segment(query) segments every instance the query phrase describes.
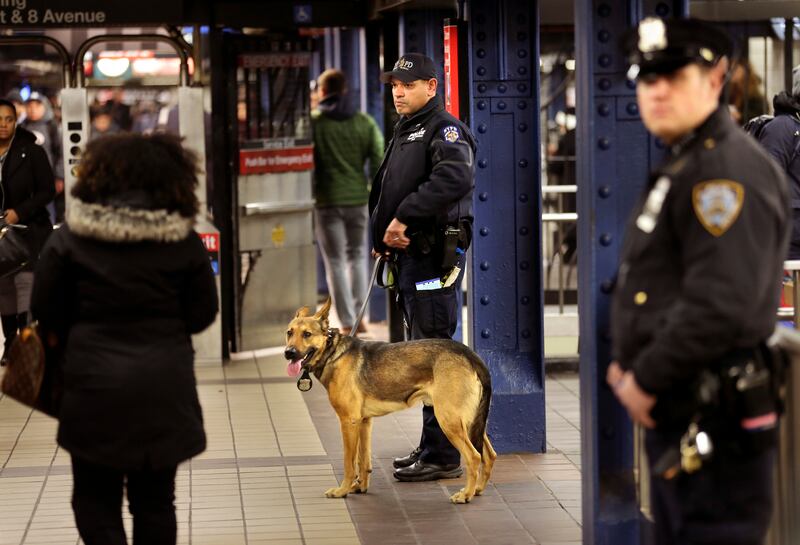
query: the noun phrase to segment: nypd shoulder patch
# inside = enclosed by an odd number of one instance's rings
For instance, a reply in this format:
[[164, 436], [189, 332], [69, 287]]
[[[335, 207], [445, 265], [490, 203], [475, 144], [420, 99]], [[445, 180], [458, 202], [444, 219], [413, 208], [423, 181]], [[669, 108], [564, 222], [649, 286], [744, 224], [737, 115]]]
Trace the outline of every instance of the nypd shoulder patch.
[[458, 127], [450, 125], [444, 128], [443, 131], [443, 136], [446, 141], [453, 143], [457, 141], [460, 137]]
[[745, 196], [744, 187], [740, 183], [730, 180], [717, 179], [701, 182], [695, 185], [692, 191], [693, 208], [698, 219], [705, 229], [714, 236], [718, 237], [725, 233], [736, 221], [742, 209]]

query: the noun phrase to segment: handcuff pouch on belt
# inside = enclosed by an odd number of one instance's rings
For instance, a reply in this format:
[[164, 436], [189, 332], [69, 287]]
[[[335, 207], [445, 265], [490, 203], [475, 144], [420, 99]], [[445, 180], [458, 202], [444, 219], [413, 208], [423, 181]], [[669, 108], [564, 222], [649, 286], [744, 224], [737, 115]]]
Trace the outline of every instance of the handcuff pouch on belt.
[[654, 472], [669, 480], [682, 471], [692, 473], [696, 471], [717, 452], [723, 451], [726, 455], [753, 456], [773, 447], [777, 444], [779, 429], [779, 415], [784, 410], [780, 393], [782, 386], [783, 372], [781, 359], [762, 342], [756, 349], [743, 350], [725, 357], [712, 369], [704, 372], [695, 385], [696, 411], [680, 441], [680, 445], [666, 452], [654, 465]]

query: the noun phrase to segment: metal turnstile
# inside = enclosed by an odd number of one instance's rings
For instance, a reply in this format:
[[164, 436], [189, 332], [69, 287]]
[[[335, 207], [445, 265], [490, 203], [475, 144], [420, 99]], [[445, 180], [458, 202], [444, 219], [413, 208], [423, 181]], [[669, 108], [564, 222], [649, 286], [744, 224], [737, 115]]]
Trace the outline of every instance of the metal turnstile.
[[[196, 191], [200, 207], [195, 229], [201, 237], [209, 253], [209, 258], [216, 278], [218, 295], [221, 289], [220, 282], [219, 254], [221, 250], [219, 231], [207, 218], [207, 204], [205, 163], [205, 115], [203, 87], [189, 87], [188, 53], [183, 44], [167, 36], [155, 34], [141, 35], [105, 35], [92, 37], [84, 42], [78, 49], [74, 59], [75, 73], [73, 79], [74, 86], [61, 91], [63, 140], [65, 175], [65, 207], [70, 207], [70, 192], [76, 180], [76, 168], [80, 162], [82, 153], [89, 139], [90, 128], [88, 96], [85, 84], [83, 58], [92, 46], [102, 42], [146, 41], [163, 42], [173, 46], [181, 60], [180, 78], [178, 89], [178, 109], [180, 134], [184, 139], [184, 146], [196, 153], [201, 170], [198, 176], [199, 182]], [[205, 330], [192, 338], [196, 364], [221, 364], [223, 355], [221, 317], [219, 313], [214, 323]]]

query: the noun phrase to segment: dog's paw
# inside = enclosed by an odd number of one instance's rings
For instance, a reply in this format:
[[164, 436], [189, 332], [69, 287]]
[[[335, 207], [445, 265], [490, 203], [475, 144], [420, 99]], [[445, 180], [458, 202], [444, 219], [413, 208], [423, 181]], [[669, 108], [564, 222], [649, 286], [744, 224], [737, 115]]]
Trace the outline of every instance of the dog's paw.
[[325, 496], [329, 498], [345, 498], [348, 494], [348, 490], [340, 487], [330, 488], [325, 492]]
[[350, 492], [353, 493], [362, 494], [367, 492], [368, 486], [363, 484], [359, 481], [357, 480], [351, 485]]
[[466, 495], [465, 489], [461, 489], [450, 497], [450, 502], [457, 504], [464, 504], [470, 502], [471, 496]]

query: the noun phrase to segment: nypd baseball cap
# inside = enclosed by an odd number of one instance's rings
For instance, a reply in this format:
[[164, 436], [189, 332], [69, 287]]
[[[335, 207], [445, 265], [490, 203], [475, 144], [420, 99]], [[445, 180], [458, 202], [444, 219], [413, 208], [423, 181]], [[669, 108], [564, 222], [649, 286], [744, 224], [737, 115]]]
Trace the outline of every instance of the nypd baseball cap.
[[669, 74], [691, 63], [709, 66], [714, 66], [722, 56], [732, 56], [733, 42], [723, 30], [713, 24], [695, 19], [664, 19], [649, 17], [642, 20], [638, 25], [623, 36], [622, 46], [630, 66], [628, 75], [631, 80], [652, 74]]
[[432, 59], [424, 55], [417, 53], [408, 53], [399, 58], [391, 71], [383, 73], [380, 78], [382, 83], [390, 83], [392, 76], [405, 83], [410, 83], [417, 80], [428, 80], [437, 78], [435, 64]]

